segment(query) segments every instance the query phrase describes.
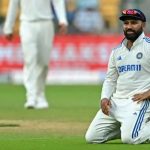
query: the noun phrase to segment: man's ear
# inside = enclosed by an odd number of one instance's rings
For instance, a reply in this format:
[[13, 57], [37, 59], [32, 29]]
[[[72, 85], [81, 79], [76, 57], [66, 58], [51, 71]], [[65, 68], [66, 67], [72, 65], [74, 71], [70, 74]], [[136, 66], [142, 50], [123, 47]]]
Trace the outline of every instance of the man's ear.
[[146, 26], [146, 22], [143, 22], [142, 25], [144, 29]]

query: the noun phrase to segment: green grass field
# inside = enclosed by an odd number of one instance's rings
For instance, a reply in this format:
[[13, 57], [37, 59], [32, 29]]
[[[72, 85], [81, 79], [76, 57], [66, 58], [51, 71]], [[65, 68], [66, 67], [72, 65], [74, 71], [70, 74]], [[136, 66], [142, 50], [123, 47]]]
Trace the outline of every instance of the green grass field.
[[105, 150], [103, 149], [112, 150], [149, 150], [150, 146], [149, 144], [133, 145], [128, 145], [122, 144], [120, 140], [111, 141], [105, 144], [88, 144], [85, 142], [84, 135], [91, 121], [95, 115], [99, 108], [99, 99], [100, 95], [101, 87], [97, 85], [85, 86], [80, 85], [72, 86], [47, 86], [46, 91], [46, 95], [49, 101], [50, 108], [46, 110], [27, 110], [23, 107], [25, 100], [25, 90], [22, 85], [4, 84], [0, 84], [0, 150]]

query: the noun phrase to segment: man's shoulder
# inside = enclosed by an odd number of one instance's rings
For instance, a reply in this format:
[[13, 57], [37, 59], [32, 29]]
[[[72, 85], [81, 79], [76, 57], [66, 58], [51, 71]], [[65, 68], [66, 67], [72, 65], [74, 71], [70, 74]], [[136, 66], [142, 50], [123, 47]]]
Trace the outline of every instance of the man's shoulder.
[[121, 43], [117, 44], [117, 46], [113, 48], [113, 51], [117, 51], [122, 49], [124, 46], [124, 44], [123, 44], [125, 40], [125, 38], [124, 38], [119, 42]]
[[117, 51], [121, 49], [122, 47], [122, 42], [120, 43], [115, 47], [111, 50], [116, 51]]

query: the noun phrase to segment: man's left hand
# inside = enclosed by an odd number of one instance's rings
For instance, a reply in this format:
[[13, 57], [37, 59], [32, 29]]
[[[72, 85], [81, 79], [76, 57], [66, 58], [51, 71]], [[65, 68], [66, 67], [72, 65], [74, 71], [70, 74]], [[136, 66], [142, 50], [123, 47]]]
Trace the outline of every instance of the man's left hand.
[[145, 100], [150, 99], [150, 90], [147, 91], [143, 93], [135, 94], [132, 99], [134, 100], [132, 101], [135, 101], [139, 103], [140, 102]]

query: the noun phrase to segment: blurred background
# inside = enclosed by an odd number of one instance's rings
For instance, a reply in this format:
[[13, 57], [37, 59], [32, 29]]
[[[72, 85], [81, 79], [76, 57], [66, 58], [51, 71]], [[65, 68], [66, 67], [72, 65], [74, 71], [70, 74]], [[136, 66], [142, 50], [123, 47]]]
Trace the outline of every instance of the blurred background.
[[[65, 0], [66, 5], [67, 17], [69, 23], [68, 30], [68, 34], [64, 36], [60, 36], [57, 32], [57, 19], [58, 18], [54, 17], [55, 28], [56, 34], [54, 41], [54, 45], [50, 57], [50, 64], [49, 62], [50, 69], [47, 81], [48, 84], [98, 84], [103, 82], [106, 72], [109, 55], [112, 49], [121, 41], [123, 37], [121, 23], [118, 19], [120, 13], [123, 9], [130, 8], [137, 8], [142, 10], [146, 15], [147, 19], [146, 34], [150, 34], [150, 27], [149, 29], [150, 21], [150, 9], [148, 8], [150, 5], [150, 0], [84, 0]], [[15, 29], [15, 39], [11, 42], [6, 41], [3, 36], [3, 31], [2, 31], [7, 11], [8, 4], [9, 0], [0, 0], [0, 82], [7, 83], [7, 82], [16, 83], [22, 83], [22, 68], [23, 64], [22, 53], [20, 44], [18, 31], [19, 23], [19, 19], [17, 19]], [[54, 14], [55, 17], [55, 11]]]

